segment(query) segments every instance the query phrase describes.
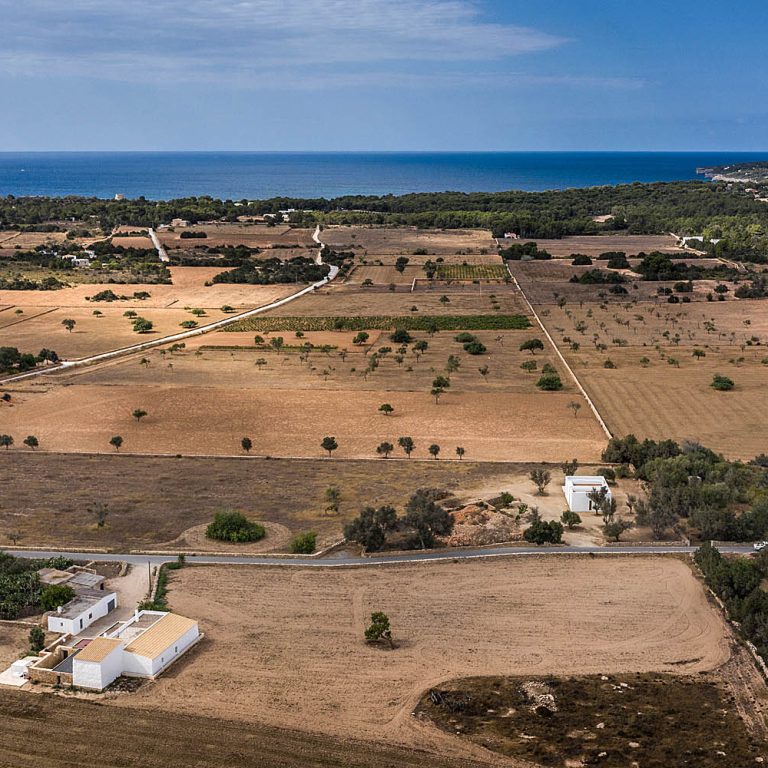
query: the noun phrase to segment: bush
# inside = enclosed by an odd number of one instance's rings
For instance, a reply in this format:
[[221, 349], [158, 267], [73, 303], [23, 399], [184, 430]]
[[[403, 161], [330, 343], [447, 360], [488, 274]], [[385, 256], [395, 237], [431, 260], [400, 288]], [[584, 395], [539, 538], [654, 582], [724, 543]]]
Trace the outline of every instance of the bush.
[[214, 519], [206, 528], [206, 536], [211, 539], [235, 543], [254, 542], [262, 539], [267, 534], [264, 526], [249, 520], [242, 514], [238, 512], [221, 512], [215, 514]]
[[464, 332], [457, 334], [454, 338], [457, 343], [465, 344], [477, 341], [477, 337], [473, 334], [468, 332]]
[[591, 258], [589, 256], [581, 254], [574, 254], [572, 264], [574, 266], [592, 266], [593, 263]]
[[295, 536], [290, 543], [290, 552], [294, 554], [311, 554], [315, 551], [317, 535], [315, 531], [309, 531]]
[[560, 522], [554, 521], [535, 520], [533, 523], [523, 534], [524, 538], [527, 542], [541, 545], [546, 543], [557, 544], [562, 543], [563, 526]]
[[544, 391], [557, 391], [563, 388], [562, 382], [558, 374], [556, 373], [547, 372], [542, 375], [537, 382], [537, 387]]
[[484, 344], [477, 340], [463, 344], [464, 351], [471, 355], [480, 355], [484, 354], [487, 350]]
[[52, 584], [44, 588], [40, 596], [40, 603], [43, 610], [48, 611], [56, 610], [59, 606], [63, 606], [75, 597], [75, 593], [73, 589], [66, 585], [58, 585]]
[[715, 374], [710, 386], [719, 391], [728, 391], [733, 390], [735, 385], [732, 379], [726, 376]]
[[45, 642], [45, 633], [41, 626], [35, 626], [30, 629], [28, 638], [30, 649], [33, 653], [39, 653], [44, 648]]
[[407, 344], [411, 343], [413, 339], [411, 335], [406, 329], [402, 328], [398, 328], [391, 334], [390, 338], [392, 342], [399, 344]]

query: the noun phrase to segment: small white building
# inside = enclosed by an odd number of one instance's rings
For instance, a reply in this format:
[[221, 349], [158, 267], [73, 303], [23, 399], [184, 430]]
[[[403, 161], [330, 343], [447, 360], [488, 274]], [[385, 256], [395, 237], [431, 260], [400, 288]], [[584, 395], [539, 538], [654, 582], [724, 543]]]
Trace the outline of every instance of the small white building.
[[48, 615], [47, 624], [49, 631], [75, 635], [81, 632], [97, 620], [105, 616], [117, 607], [117, 593], [109, 591], [94, 589], [79, 589], [74, 598], [67, 603]]
[[83, 649], [76, 651], [72, 659], [72, 685], [91, 690], [101, 691], [121, 675], [153, 679], [162, 672], [200, 639], [198, 623], [191, 619], [172, 613], [152, 611], [138, 611], [131, 619], [122, 623], [114, 630], [89, 642]]
[[565, 476], [565, 484], [562, 488], [567, 501], [569, 510], [576, 513], [592, 511], [594, 504], [589, 498], [589, 494], [594, 491], [599, 491], [604, 488], [606, 493], [606, 498], [611, 499], [612, 495], [606, 480], [603, 476]]

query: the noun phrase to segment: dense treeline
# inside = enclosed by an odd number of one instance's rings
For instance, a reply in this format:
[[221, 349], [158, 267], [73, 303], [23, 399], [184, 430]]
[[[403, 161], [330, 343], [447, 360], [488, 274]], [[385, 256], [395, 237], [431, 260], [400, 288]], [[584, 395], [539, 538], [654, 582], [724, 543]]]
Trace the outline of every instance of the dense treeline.
[[740, 624], [741, 633], [755, 645], [759, 654], [768, 661], [768, 593], [762, 587], [762, 582], [768, 575], [768, 557], [761, 553], [755, 560], [743, 557], [733, 558], [725, 558], [711, 543], [705, 543], [694, 555], [695, 562], [703, 573], [706, 583], [718, 595], [725, 605], [731, 618]]
[[[765, 232], [768, 221], [768, 207], [740, 188], [703, 181], [625, 185], [539, 192], [460, 193], [453, 192], [374, 196], [347, 196], [331, 199], [274, 198], [261, 201], [222, 201], [207, 197], [192, 197], [169, 201], [131, 200], [106, 200], [77, 197], [50, 198], [40, 197], [0, 197], [0, 228], [8, 229], [74, 219], [90, 226], [95, 220], [106, 231], [119, 224], [143, 227], [170, 223], [175, 218], [182, 218], [194, 223], [211, 219], [235, 220], [242, 215], [257, 215], [291, 209], [290, 223], [309, 226], [316, 223], [379, 224], [450, 228], [475, 227], [491, 229], [497, 236], [511, 230], [526, 238], [558, 238], [566, 235], [591, 234], [614, 230], [653, 234], [667, 232], [699, 234], [707, 227], [722, 232], [745, 232], [749, 226]], [[602, 224], [594, 221], [593, 216], [611, 214], [614, 218]]]
[[217, 274], [213, 278], [213, 283], [242, 283], [263, 285], [285, 283], [313, 283], [321, 280], [328, 275], [330, 268], [327, 264], [317, 264], [311, 259], [303, 257], [296, 257], [287, 261], [283, 261], [277, 258], [272, 258], [259, 261], [250, 261], [228, 271]]
[[635, 477], [644, 482], [646, 498], [637, 502], [636, 510], [639, 524], [648, 525], [659, 534], [683, 521], [690, 532], [705, 540], [746, 541], [768, 537], [768, 474], [761, 457], [750, 464], [728, 460], [695, 442], [680, 445], [673, 441], [639, 441], [633, 434], [623, 438], [613, 438], [603, 454], [603, 460], [634, 468]]

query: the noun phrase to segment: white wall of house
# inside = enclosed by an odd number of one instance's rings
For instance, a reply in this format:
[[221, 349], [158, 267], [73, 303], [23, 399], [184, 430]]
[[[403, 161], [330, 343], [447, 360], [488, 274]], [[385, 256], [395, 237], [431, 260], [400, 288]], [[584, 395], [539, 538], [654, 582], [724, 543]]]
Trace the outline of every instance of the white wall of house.
[[593, 506], [588, 494], [594, 490], [599, 490], [604, 487], [607, 489], [607, 497], [609, 500], [612, 496], [605, 479], [601, 476], [593, 476], [589, 477], [579, 476], [569, 476], [565, 478], [565, 484], [562, 489], [566, 498], [568, 504], [569, 510], [578, 513], [591, 511]]
[[197, 623], [180, 638], [152, 661], [152, 675], [157, 675], [166, 667], [182, 654], [196, 641], [199, 636], [199, 629]]
[[101, 691], [112, 683], [123, 671], [123, 662], [124, 650], [122, 646], [118, 646], [100, 661], [79, 661], [76, 655], [73, 661], [73, 685], [78, 687]]
[[97, 602], [90, 605], [75, 617], [67, 617], [57, 613], [53, 613], [48, 616], [48, 630], [52, 632], [68, 633], [75, 635], [82, 631], [99, 619], [105, 616], [117, 606], [117, 595], [113, 592], [105, 592], [103, 597]]

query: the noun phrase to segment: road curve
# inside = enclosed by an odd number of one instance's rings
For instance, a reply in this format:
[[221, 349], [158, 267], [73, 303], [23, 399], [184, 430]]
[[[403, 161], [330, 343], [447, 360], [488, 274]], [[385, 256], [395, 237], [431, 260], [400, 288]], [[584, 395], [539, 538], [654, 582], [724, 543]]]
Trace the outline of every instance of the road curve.
[[[486, 558], [507, 558], [531, 556], [580, 555], [597, 556], [615, 555], [690, 554], [696, 551], [697, 547], [683, 546], [618, 546], [612, 547], [532, 546], [528, 547], [483, 548], [460, 550], [452, 549], [436, 551], [362, 557], [345, 556], [336, 558], [332, 556], [321, 559], [305, 557], [206, 555], [186, 554], [186, 561], [191, 564], [210, 565], [214, 564], [264, 566], [310, 567], [314, 568], [369, 567], [386, 564], [406, 564], [466, 560]], [[74, 552], [50, 550], [20, 550], [6, 549], [2, 550], [18, 557], [45, 559], [58, 556], [79, 560], [108, 561], [122, 561], [137, 565], [149, 564], [154, 565], [175, 561], [176, 553], [170, 552], [166, 555], [131, 553], [110, 553]], [[721, 552], [736, 554], [747, 554], [753, 551], [750, 546], [720, 547]]]

